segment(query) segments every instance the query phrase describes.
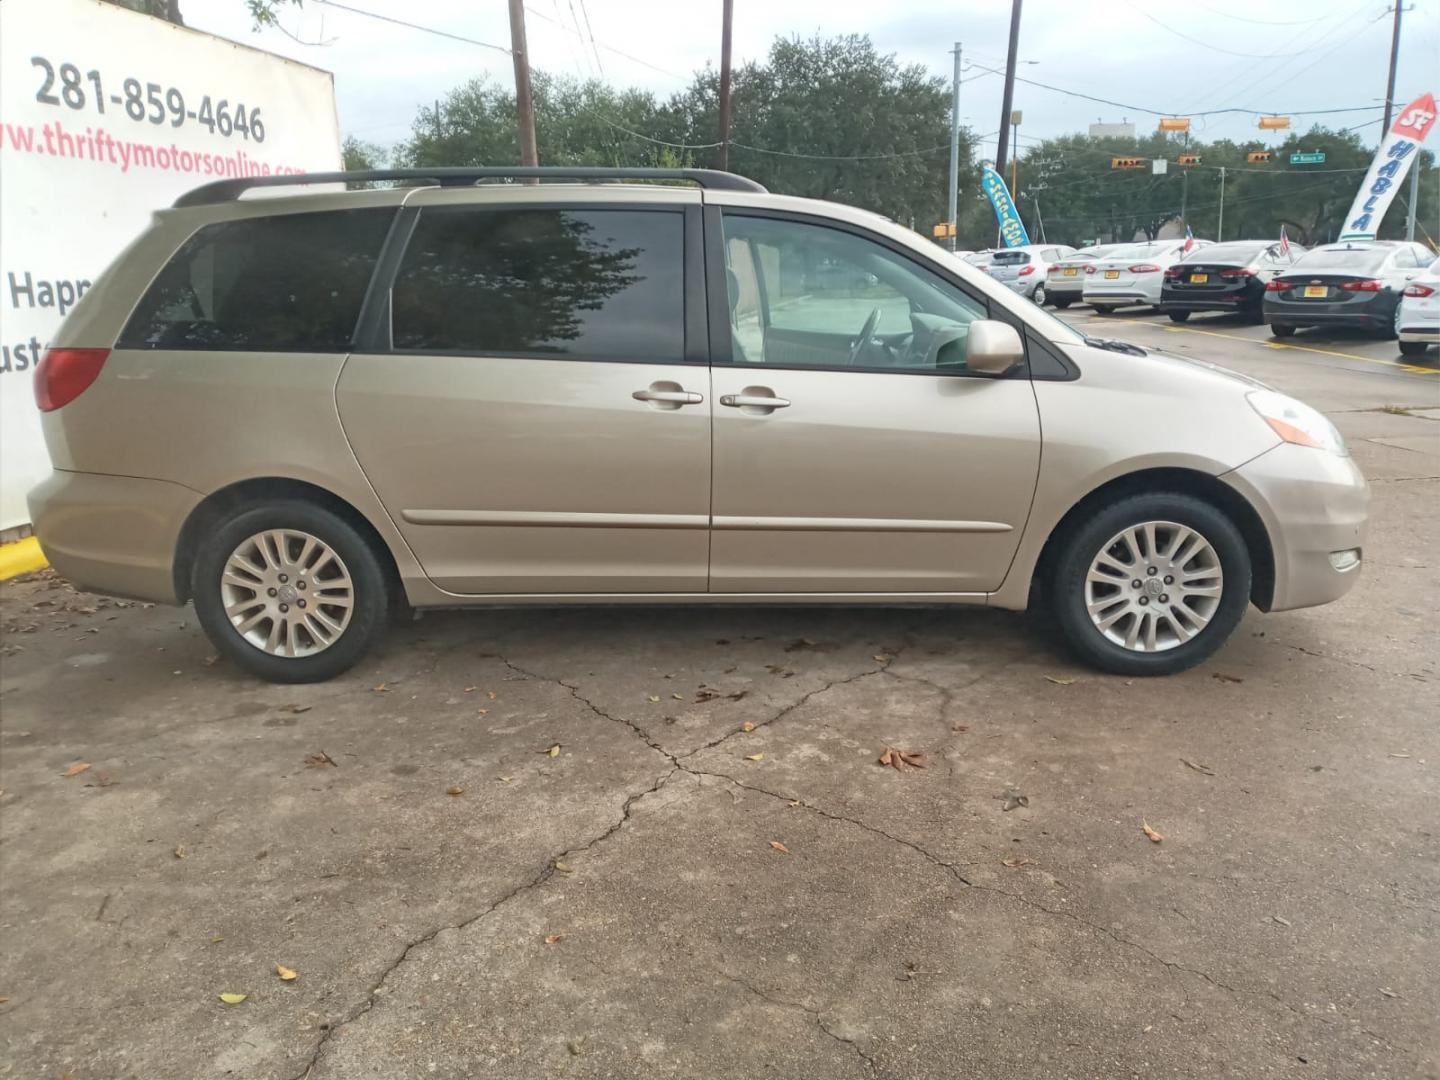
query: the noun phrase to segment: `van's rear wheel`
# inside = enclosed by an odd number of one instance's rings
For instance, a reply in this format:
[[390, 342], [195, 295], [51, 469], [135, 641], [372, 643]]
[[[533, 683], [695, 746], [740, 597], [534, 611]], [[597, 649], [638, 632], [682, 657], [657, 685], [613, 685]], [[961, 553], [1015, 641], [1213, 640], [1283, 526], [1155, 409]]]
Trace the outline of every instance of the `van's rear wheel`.
[[1186, 670], [1212, 655], [1234, 631], [1248, 605], [1252, 565], [1242, 536], [1232, 521], [1212, 505], [1192, 496], [1176, 493], [1133, 495], [1099, 511], [1074, 530], [1062, 545], [1052, 581], [1053, 610], [1068, 642], [1083, 659], [1104, 670], [1127, 675], [1163, 675]]
[[242, 511], [221, 525], [204, 542], [195, 560], [192, 593], [200, 623], [216, 648], [250, 672], [270, 681], [292, 683], [324, 681], [352, 667], [381, 637], [388, 608], [386, 577], [370, 544], [350, 524], [329, 511], [307, 503], [286, 500]]

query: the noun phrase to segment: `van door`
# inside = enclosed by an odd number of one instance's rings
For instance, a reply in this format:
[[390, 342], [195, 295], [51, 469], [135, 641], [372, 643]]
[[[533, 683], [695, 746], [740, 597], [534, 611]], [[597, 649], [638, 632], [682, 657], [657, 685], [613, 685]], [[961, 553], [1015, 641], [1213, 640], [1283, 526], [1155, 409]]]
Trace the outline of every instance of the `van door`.
[[459, 594], [572, 594], [705, 592], [707, 574], [710, 483], [710, 402], [697, 194], [679, 189], [639, 205], [605, 197], [548, 202], [536, 188], [506, 204], [455, 191], [424, 192], [412, 199], [403, 258], [387, 258], [393, 278], [388, 295], [371, 303], [384, 309], [343, 371], [336, 391], [340, 417], [361, 465], [425, 571], [440, 588]]

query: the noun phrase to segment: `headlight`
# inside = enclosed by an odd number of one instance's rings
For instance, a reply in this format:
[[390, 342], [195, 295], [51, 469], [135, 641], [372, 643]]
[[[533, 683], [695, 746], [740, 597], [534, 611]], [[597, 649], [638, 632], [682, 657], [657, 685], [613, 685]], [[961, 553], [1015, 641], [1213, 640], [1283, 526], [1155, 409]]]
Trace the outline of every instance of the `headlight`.
[[1247, 399], [1251, 405], [1281, 439], [1292, 444], [1330, 451], [1339, 455], [1348, 455], [1348, 450], [1343, 438], [1331, 422], [1319, 411], [1297, 400], [1274, 391], [1262, 390], [1248, 394]]

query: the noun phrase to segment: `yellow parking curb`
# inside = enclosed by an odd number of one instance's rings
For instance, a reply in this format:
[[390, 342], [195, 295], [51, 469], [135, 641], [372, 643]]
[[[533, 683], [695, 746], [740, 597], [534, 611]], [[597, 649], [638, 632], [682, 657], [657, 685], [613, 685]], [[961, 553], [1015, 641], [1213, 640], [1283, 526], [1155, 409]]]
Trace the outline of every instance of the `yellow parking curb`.
[[15, 542], [0, 545], [0, 580], [5, 580], [46, 567], [48, 563], [42, 551], [37, 538], [32, 536]]

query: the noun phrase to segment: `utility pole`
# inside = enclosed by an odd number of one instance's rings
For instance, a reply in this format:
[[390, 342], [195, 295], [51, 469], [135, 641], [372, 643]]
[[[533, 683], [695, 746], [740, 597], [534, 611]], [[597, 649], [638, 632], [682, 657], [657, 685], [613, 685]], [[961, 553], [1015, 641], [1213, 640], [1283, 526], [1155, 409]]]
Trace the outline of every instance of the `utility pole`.
[[1380, 137], [1382, 142], [1390, 130], [1395, 86], [1399, 43], [1400, 39], [1402, 14], [1404, 10], [1403, 0], [1395, 0], [1393, 25], [1384, 113], [1384, 122]]
[[957, 239], [955, 233], [958, 210], [959, 134], [959, 119], [961, 72], [961, 57], [962, 47], [960, 42], [956, 42], [953, 51], [954, 58], [952, 86], [952, 103], [950, 121], [949, 185], [947, 203], [947, 222], [950, 227], [950, 234], [948, 238], [948, 250], [952, 251], [956, 250]]
[[1018, 199], [1018, 129], [1022, 115], [1017, 109], [1010, 114], [1012, 135], [1011, 150], [1011, 195], [1012, 201]]
[[731, 68], [733, 0], [723, 0], [720, 85], [719, 90], [719, 167], [722, 171], [728, 168], [728, 153], [730, 138], [731, 98]]
[[1415, 238], [1417, 215], [1417, 206], [1419, 199], [1419, 181], [1423, 163], [1423, 152], [1417, 152], [1415, 160], [1411, 163], [1411, 168], [1406, 229], [1406, 239], [1413, 242]]
[[1226, 173], [1226, 166], [1220, 166], [1220, 176], [1219, 209], [1216, 240], [1217, 243], [1221, 241], [1223, 237], [1223, 222], [1224, 200]]
[[1032, 200], [1034, 204], [1040, 241], [1042, 244], [1046, 242], [1044, 223], [1038, 196], [1034, 196]]
[[[1188, 174], [1189, 166], [1182, 165], [1182, 197], [1180, 215], [1181, 224], [1189, 224], [1186, 220], [1186, 212], [1188, 189]], [[1188, 129], [1184, 135], [1184, 151], [1188, 153], [1189, 137]]]
[[1000, 125], [995, 170], [1000, 176], [1004, 176], [1009, 135], [1009, 124], [1013, 101], [1015, 70], [1017, 61], [1018, 39], [1021, 14], [1022, 0], [1012, 0], [1012, 10]]
[[532, 97], [523, 0], [509, 0], [508, 4], [516, 91], [519, 146], [522, 166], [536, 166], [538, 162], [534, 108]]

